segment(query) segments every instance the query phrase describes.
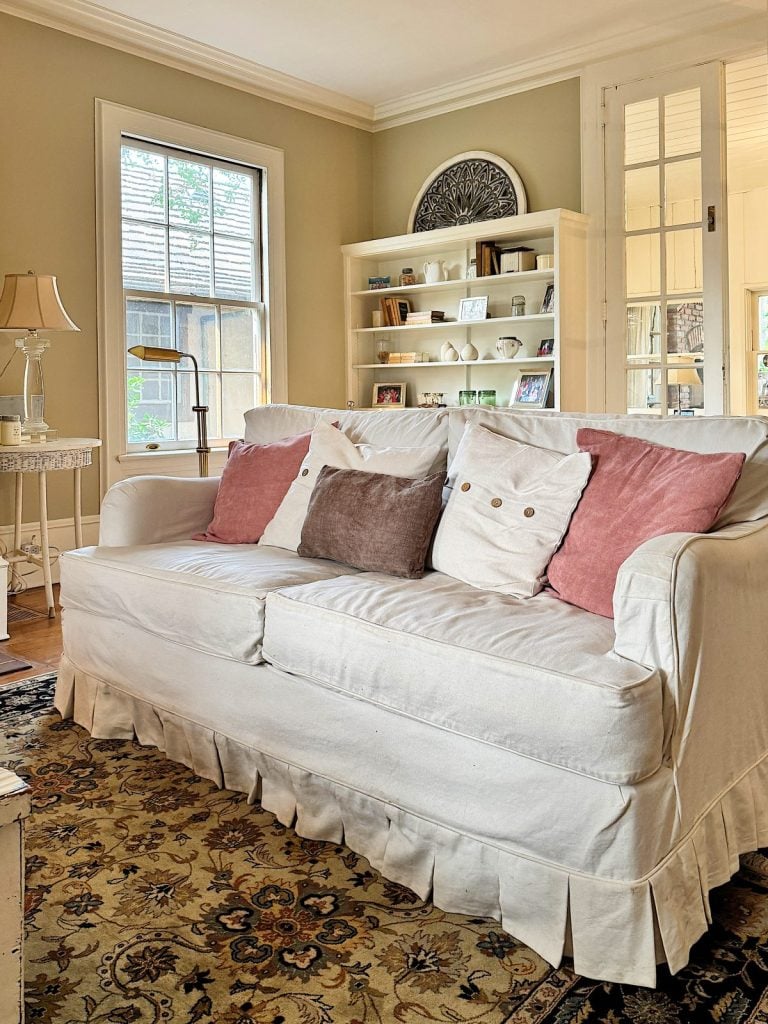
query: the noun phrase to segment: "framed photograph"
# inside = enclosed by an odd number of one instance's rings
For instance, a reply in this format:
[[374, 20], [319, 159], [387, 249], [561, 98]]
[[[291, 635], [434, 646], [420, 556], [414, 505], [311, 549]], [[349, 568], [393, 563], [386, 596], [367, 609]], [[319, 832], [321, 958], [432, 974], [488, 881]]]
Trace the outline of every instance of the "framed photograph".
[[554, 339], [542, 339], [539, 344], [537, 351], [537, 356], [540, 357], [549, 356], [553, 355], [554, 347]]
[[554, 312], [554, 301], [555, 297], [554, 290], [554, 284], [551, 283], [547, 285], [540, 311], [542, 313], [550, 313]]
[[379, 408], [400, 409], [405, 408], [406, 387], [406, 383], [373, 383], [372, 407]]
[[552, 370], [543, 371], [523, 372], [519, 378], [509, 406], [513, 408], [545, 409], [552, 385]]
[[459, 301], [458, 321], [474, 321], [485, 320], [487, 316], [489, 298], [487, 295], [464, 298]]

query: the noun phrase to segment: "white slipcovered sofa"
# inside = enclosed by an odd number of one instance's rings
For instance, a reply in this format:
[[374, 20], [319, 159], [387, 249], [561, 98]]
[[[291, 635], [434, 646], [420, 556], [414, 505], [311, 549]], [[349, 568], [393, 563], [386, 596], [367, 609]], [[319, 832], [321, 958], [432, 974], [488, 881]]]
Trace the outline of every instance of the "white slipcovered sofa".
[[446, 446], [450, 459], [468, 416], [506, 436], [561, 452], [575, 451], [577, 428], [592, 425], [695, 451], [743, 451], [749, 456], [733, 496], [711, 534], [660, 536], [642, 545], [622, 566], [614, 595], [615, 621], [567, 605], [545, 592], [526, 600], [479, 591], [434, 571], [412, 582], [256, 545], [217, 545], [189, 540], [210, 521], [218, 480], [143, 477], [112, 487], [102, 506], [100, 545], [62, 556], [64, 651], [56, 692], [56, 708], [100, 738], [133, 738], [156, 747], [218, 784], [248, 794], [305, 837], [346, 843], [385, 874], [450, 911], [492, 918], [555, 965], [570, 953], [576, 972], [606, 980], [653, 986], [659, 961], [678, 971], [709, 922], [708, 892], [737, 870], [739, 854], [768, 844], [768, 421], [761, 419], [619, 417], [481, 410], [343, 411], [272, 405], [246, 414], [246, 440], [265, 443], [311, 428], [318, 414], [337, 421], [354, 442]]

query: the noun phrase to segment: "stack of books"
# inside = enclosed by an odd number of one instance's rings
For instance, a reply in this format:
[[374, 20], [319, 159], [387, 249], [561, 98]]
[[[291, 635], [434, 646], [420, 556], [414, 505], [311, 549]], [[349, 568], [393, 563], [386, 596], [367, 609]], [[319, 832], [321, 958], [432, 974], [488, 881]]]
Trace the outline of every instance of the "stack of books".
[[410, 315], [411, 309], [409, 300], [400, 298], [388, 297], [382, 297], [380, 300], [380, 306], [383, 316], [385, 326], [391, 327], [404, 325], [406, 321], [406, 317]]
[[402, 352], [400, 353], [390, 353], [388, 361], [391, 364], [402, 364], [428, 362], [430, 361], [429, 353], [421, 352]]
[[440, 323], [445, 321], [445, 315], [444, 311], [434, 310], [426, 311], [412, 311], [408, 313], [406, 321], [407, 325], [415, 325], [435, 323]]

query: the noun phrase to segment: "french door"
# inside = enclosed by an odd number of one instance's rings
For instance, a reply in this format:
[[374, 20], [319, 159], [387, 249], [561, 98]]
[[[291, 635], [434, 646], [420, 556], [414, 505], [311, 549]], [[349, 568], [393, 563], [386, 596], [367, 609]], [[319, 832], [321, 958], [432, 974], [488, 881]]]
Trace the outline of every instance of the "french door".
[[724, 413], [726, 401], [727, 331], [726, 318], [727, 266], [722, 67], [717, 62], [606, 90], [605, 148], [606, 194], [606, 333], [607, 409], [614, 411], [688, 415]]

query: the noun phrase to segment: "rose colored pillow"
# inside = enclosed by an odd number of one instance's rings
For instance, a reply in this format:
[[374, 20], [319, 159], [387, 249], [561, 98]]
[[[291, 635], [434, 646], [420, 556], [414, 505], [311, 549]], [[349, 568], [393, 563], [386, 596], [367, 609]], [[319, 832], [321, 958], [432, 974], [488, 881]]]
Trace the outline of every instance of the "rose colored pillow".
[[234, 544], [258, 542], [266, 526], [270, 522], [298, 473], [309, 448], [311, 431], [262, 445], [235, 441], [230, 443], [228, 460], [223, 470], [214, 508], [213, 518], [205, 533], [195, 535], [193, 539]]
[[607, 431], [585, 428], [576, 433], [579, 449], [592, 455], [593, 473], [573, 516], [563, 544], [550, 561], [547, 572], [551, 586], [563, 600], [606, 617], [613, 617], [613, 594], [619, 567], [635, 549], [651, 537], [676, 532], [706, 532], [714, 523], [729, 498], [741, 471], [746, 456], [742, 453], [699, 454], [667, 447]]

